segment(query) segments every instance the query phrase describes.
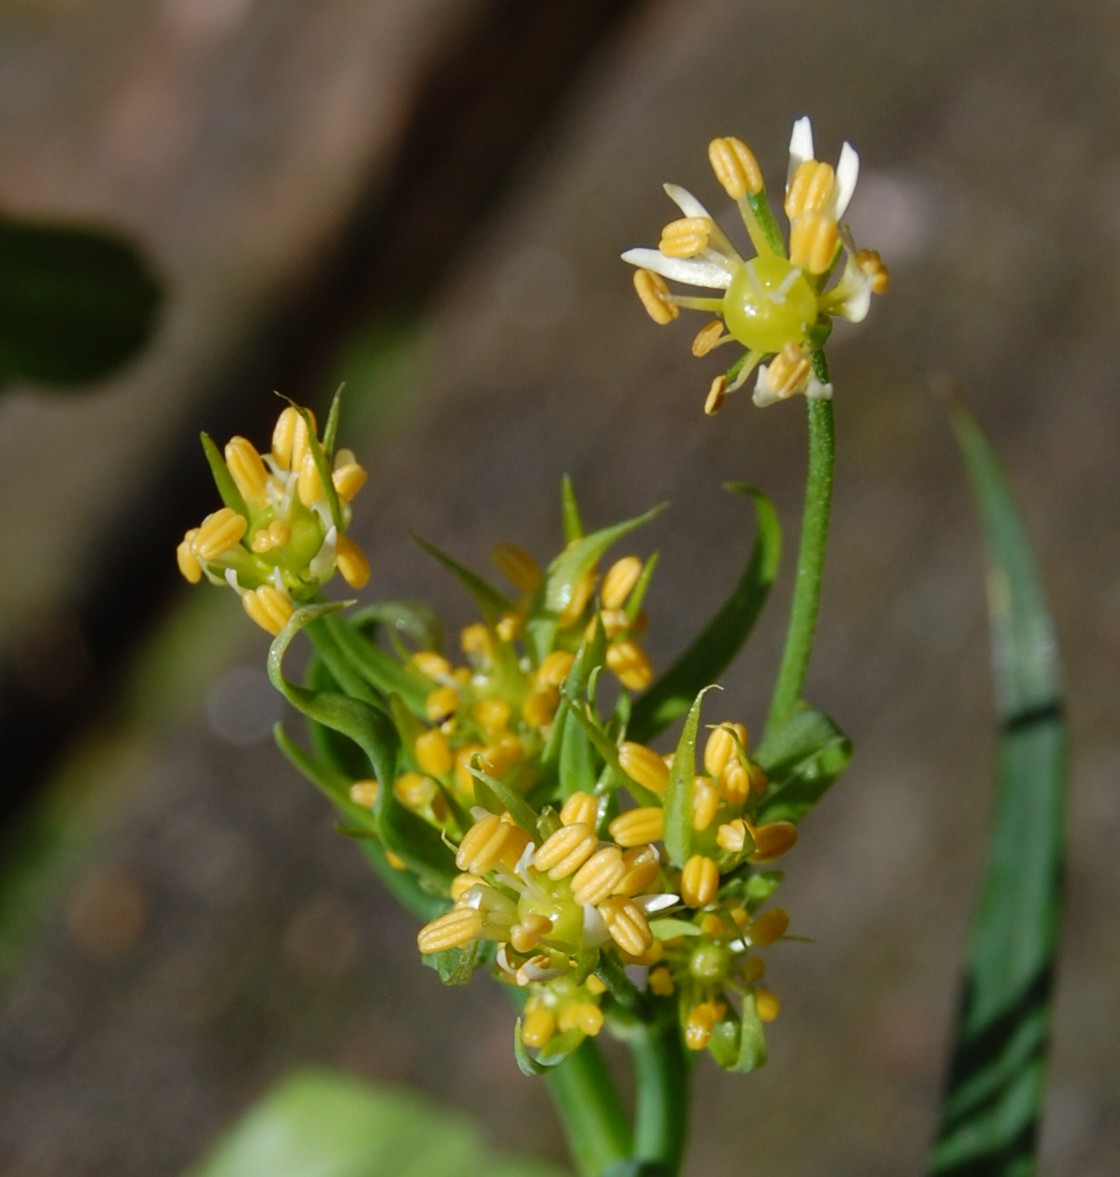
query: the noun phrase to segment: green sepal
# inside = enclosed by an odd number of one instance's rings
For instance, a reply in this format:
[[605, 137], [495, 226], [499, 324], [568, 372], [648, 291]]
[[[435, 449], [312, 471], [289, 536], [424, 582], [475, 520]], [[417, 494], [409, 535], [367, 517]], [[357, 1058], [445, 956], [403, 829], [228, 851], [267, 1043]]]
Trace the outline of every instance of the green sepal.
[[649, 926], [655, 937], [662, 941], [683, 936], [700, 936], [704, 934], [701, 929], [689, 921], [673, 917], [662, 917], [648, 920]]
[[624, 612], [629, 622], [633, 623], [637, 619], [653, 576], [660, 559], [659, 551], [653, 551], [643, 563], [641, 572], [625, 603]]
[[830, 717], [821, 712], [806, 708], [796, 712], [760, 744], [753, 757], [767, 775], [769, 783], [758, 813], [759, 821], [785, 820], [797, 823], [813, 808], [851, 760], [852, 744]]
[[593, 792], [598, 774], [598, 762], [593, 744], [583, 724], [572, 721], [571, 711], [582, 714], [583, 703], [593, 674], [603, 663], [606, 645], [603, 627], [598, 622], [590, 639], [581, 643], [562, 689], [562, 699], [541, 762], [547, 766], [555, 757], [558, 773], [556, 795], [562, 802], [579, 790]]
[[462, 947], [454, 947], [434, 954], [422, 955], [422, 961], [426, 966], [434, 968], [438, 973], [442, 983], [451, 986], [460, 986], [469, 983], [474, 973], [482, 962], [478, 941], [472, 941], [469, 945]]
[[784, 872], [777, 870], [763, 870], [752, 872], [743, 885], [743, 894], [745, 905], [752, 914], [766, 902], [776, 891], [784, 878]]
[[[343, 516], [342, 505], [333, 482], [330, 457], [330, 453], [318, 439], [314, 419], [310, 410], [288, 399], [288, 403], [294, 407], [306, 425], [308, 434], [308, 446], [321, 481], [333, 524], [341, 534], [345, 529], [345, 521]], [[341, 393], [341, 386], [336, 393], [332, 403], [330, 414], [335, 420], [336, 425]]]
[[748, 989], [743, 997], [739, 1033], [739, 1045], [734, 1064], [730, 1069], [739, 1073], [748, 1073], [764, 1065], [767, 1060], [767, 1048], [763, 1024], [758, 1014], [756, 998], [753, 990]]
[[228, 468], [221, 450], [209, 435], [203, 431], [199, 437], [217, 489], [224, 505], [232, 509], [245, 518], [250, 519], [249, 509]]
[[609, 995], [614, 1003], [623, 1010], [633, 1013], [641, 1009], [643, 1002], [642, 996], [617, 959], [611, 954], [596, 952], [597, 959], [594, 969], [595, 974], [606, 987]]
[[691, 854], [693, 832], [692, 819], [695, 770], [695, 751], [701, 705], [704, 696], [713, 688], [709, 686], [700, 691], [690, 709], [678, 743], [663, 800], [665, 829], [664, 844], [672, 865], [681, 869]]
[[773, 214], [765, 189], [761, 188], [757, 193], [747, 193], [744, 199], [771, 253], [779, 257], [785, 257], [785, 247], [781, 230]]
[[509, 599], [480, 576], [428, 541], [413, 533], [413, 541], [453, 575], [474, 599], [488, 625], [492, 626], [506, 613], [511, 609], [511, 603]]
[[528, 1077], [540, 1077], [560, 1064], [581, 1044], [585, 1037], [577, 1030], [571, 1030], [554, 1036], [538, 1053], [536, 1057], [531, 1056], [524, 1044], [521, 1034], [522, 1018], [518, 1017], [515, 1022], [514, 1033], [514, 1054], [518, 1067], [522, 1074]]
[[755, 510], [757, 535], [746, 567], [730, 596], [692, 644], [650, 687], [634, 704], [630, 725], [633, 739], [646, 743], [687, 710], [696, 693], [716, 680], [733, 660], [748, 638], [766, 601], [777, 572], [780, 556], [781, 536], [777, 513], [762, 490], [739, 483], [727, 483], [726, 490], [750, 497]]
[[489, 774], [472, 762], [468, 768], [475, 782], [475, 801], [493, 813], [500, 814], [507, 811], [514, 822], [534, 839], [539, 838], [538, 816], [529, 804], [505, 782]]
[[333, 456], [335, 448], [341, 408], [341, 399], [345, 386], [344, 382], [339, 384], [332, 398], [326, 423], [322, 433], [322, 447], [327, 455]]
[[566, 473], [562, 478], [561, 493], [562, 517], [563, 532], [566, 545], [582, 538], [584, 534], [581, 518], [571, 479]]

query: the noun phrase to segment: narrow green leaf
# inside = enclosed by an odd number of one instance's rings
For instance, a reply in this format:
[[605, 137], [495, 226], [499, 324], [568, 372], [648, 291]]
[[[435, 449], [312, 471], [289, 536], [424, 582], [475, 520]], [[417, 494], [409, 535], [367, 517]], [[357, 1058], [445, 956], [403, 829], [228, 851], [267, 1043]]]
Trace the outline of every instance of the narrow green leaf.
[[493, 625], [511, 608], [510, 600], [481, 577], [438, 548], [421, 537], [413, 535], [414, 542], [452, 574], [472, 596], [488, 624]]
[[729, 598], [693, 643], [634, 705], [630, 728], [633, 739], [646, 743], [687, 710], [698, 691], [714, 682], [733, 660], [748, 638], [767, 598], [776, 574], [780, 556], [780, 529], [776, 512], [762, 490], [732, 482], [726, 489], [748, 496], [754, 505], [758, 533], [748, 564]]
[[561, 491], [563, 531], [566, 546], [571, 543], [583, 537], [584, 533], [580, 514], [571, 479], [568, 475], [563, 475]]
[[200, 436], [201, 443], [217, 489], [224, 505], [232, 509], [247, 519], [249, 515], [248, 507], [235, 483], [225, 462], [222, 452], [210, 436], [204, 432]]
[[753, 757], [766, 773], [770, 783], [759, 812], [759, 819], [766, 821], [784, 820], [798, 822], [813, 808], [850, 761], [852, 753], [851, 742], [829, 717], [821, 712], [806, 708], [796, 712], [757, 748]]
[[486, 1149], [477, 1130], [465, 1118], [418, 1095], [399, 1089], [379, 1089], [337, 1073], [304, 1069], [281, 1081], [225, 1136], [204, 1160], [190, 1170], [187, 1177], [479, 1177], [564, 1177], [561, 1169], [532, 1159], [500, 1158]]
[[714, 688], [708, 687], [698, 693], [690, 709], [678, 743], [663, 800], [665, 826], [664, 843], [672, 865], [682, 868], [691, 854], [693, 829], [692, 820], [695, 771], [695, 752], [701, 704], [705, 693]]
[[476, 786], [476, 793], [489, 794], [498, 805], [494, 812], [506, 811], [517, 825], [534, 838], [539, 838], [537, 814], [527, 802], [507, 784], [498, 778], [492, 776], [472, 762], [468, 767]]
[[1053, 973], [1058, 938], [1063, 857], [1066, 736], [1057, 648], [1052, 626], [1022, 521], [994, 456], [973, 417], [959, 404], [952, 409], [953, 425], [968, 468], [985, 538], [993, 665], [1001, 727], [994, 820], [989, 859], [973, 919], [953, 1050], [939, 1131], [928, 1172], [941, 1177], [1026, 1177], [1035, 1172], [1037, 1132], [1043, 1099]]

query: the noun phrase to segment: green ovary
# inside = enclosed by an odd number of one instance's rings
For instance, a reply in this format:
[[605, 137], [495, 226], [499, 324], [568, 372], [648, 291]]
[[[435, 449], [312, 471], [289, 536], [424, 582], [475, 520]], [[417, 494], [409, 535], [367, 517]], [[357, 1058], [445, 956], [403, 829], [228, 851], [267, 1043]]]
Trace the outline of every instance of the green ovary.
[[800, 270], [783, 257], [755, 257], [738, 268], [723, 298], [723, 318], [730, 334], [749, 349], [765, 354], [779, 352], [787, 343], [803, 341], [807, 328], [818, 318], [818, 306], [816, 294]]

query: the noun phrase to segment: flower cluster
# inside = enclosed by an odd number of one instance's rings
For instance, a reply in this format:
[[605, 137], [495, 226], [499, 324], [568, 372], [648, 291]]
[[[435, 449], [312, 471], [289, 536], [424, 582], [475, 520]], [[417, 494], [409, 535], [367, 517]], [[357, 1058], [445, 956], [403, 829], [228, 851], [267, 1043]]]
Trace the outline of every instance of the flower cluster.
[[338, 571], [352, 588], [362, 588], [369, 578], [369, 563], [357, 544], [345, 533], [350, 521], [350, 501], [363, 484], [367, 475], [348, 449], [330, 453], [337, 412], [337, 397], [328, 426], [326, 444], [317, 437], [314, 418], [309, 411], [289, 404], [280, 414], [273, 431], [271, 452], [262, 455], [245, 437], [232, 437], [221, 454], [205, 434], [203, 444], [225, 505], [186, 533], [177, 550], [178, 568], [189, 582], [198, 583], [204, 576], [213, 583], [229, 585], [238, 593], [248, 617], [274, 636], [284, 627], [297, 605], [315, 600], [318, 588]]
[[[871, 295], [886, 292], [890, 275], [875, 250], [857, 250], [841, 221], [855, 188], [859, 169], [858, 154], [845, 142], [836, 168], [815, 158], [810, 120], [803, 117], [794, 124], [783, 207], [789, 222], [788, 249], [771, 211], [759, 165], [747, 144], [731, 136], [711, 141], [708, 156], [717, 179], [738, 207], [757, 256], [745, 260], [700, 201], [683, 188], [667, 184], [664, 189], [683, 215], [664, 227], [658, 249], [630, 248], [621, 257], [638, 268], [634, 278], [637, 293], [649, 315], [660, 325], [677, 319], [680, 307], [708, 311], [718, 316], [700, 329], [691, 347], [694, 355], [703, 356], [724, 343], [738, 342], [747, 352], [712, 383], [704, 409], [710, 414], [718, 411], [726, 394], [739, 388], [755, 368], [758, 372], [753, 401], [761, 407], [800, 393], [810, 397], [832, 396], [820, 350], [830, 331], [833, 316], [857, 322], [867, 316]], [[722, 292], [716, 297], [673, 295], [665, 279]]]

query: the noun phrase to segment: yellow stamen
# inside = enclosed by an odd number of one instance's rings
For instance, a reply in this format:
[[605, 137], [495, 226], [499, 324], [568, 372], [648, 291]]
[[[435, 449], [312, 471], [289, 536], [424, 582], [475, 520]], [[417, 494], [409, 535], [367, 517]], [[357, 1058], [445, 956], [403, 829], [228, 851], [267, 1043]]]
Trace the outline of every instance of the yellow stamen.
[[666, 325], [679, 317], [679, 310], [672, 300], [672, 296], [666, 283], [660, 276], [646, 269], [638, 269], [633, 276], [634, 287], [643, 306], [650, 318], [659, 325]]
[[839, 243], [839, 227], [835, 217], [817, 212], [807, 212], [793, 223], [790, 233], [790, 260], [796, 266], [813, 274], [824, 274], [833, 263]]
[[602, 995], [606, 990], [606, 984], [597, 976], [591, 973], [585, 982], [585, 987], [587, 991], [594, 995]]
[[658, 248], [665, 256], [675, 258], [691, 258], [707, 248], [713, 226], [710, 218], [702, 216], [680, 218], [664, 226]]
[[628, 848], [658, 841], [664, 837], [664, 812], [660, 806], [646, 806], [629, 810], [621, 814], [610, 822], [609, 831], [612, 837], [620, 846]]
[[714, 377], [705, 400], [704, 411], [706, 415], [713, 416], [719, 411], [725, 401], [728, 384], [726, 376], [722, 375]]
[[363, 467], [355, 461], [351, 460], [341, 464], [336, 456], [336, 465], [332, 475], [332, 482], [339, 497], [346, 502], [351, 501], [367, 480], [367, 473]]
[[574, 655], [566, 651], [556, 650], [547, 655], [541, 663], [536, 672], [536, 678], [539, 683], [559, 687], [563, 685], [567, 678], [574, 660]]
[[492, 658], [492, 649], [490, 633], [486, 626], [480, 623], [476, 623], [465, 628], [461, 631], [460, 640], [462, 650], [467, 656], [482, 662], [488, 663]]
[[420, 773], [410, 771], [402, 774], [394, 783], [394, 794], [401, 803], [415, 812], [421, 812], [432, 803], [438, 792], [436, 785], [430, 778]]
[[512, 643], [522, 631], [525, 619], [523, 614], [515, 611], [504, 614], [495, 625], [495, 633], [502, 642]]
[[484, 748], [480, 755], [480, 764], [483, 770], [493, 777], [500, 777], [513, 765], [524, 759], [526, 751], [515, 736], [507, 734], [494, 743]]
[[680, 887], [682, 900], [690, 907], [700, 908], [709, 904], [715, 899], [719, 886], [719, 870], [715, 861], [705, 855], [697, 854], [689, 858], [682, 870]]
[[437, 727], [423, 732], [416, 740], [413, 748], [417, 763], [422, 771], [432, 776], [441, 778], [450, 773], [453, 766], [453, 757], [451, 748], [446, 736]]
[[593, 830], [597, 824], [598, 814], [598, 803], [596, 798], [591, 794], [584, 791], [578, 791], [571, 794], [564, 803], [559, 814], [560, 820], [563, 825], [582, 824]]
[[616, 638], [630, 626], [630, 621], [625, 612], [622, 608], [603, 608], [590, 619], [585, 630], [585, 639], [592, 640], [596, 627], [601, 624], [605, 635], [608, 640]]
[[651, 749], [644, 745], [629, 741], [624, 741], [619, 745], [618, 752], [620, 765], [624, 773], [636, 782], [657, 795], [663, 794], [667, 786], [670, 770], [664, 759]]
[[642, 560], [635, 556], [626, 556], [613, 563], [605, 574], [600, 591], [600, 600], [605, 609], [622, 609], [627, 599], [640, 580], [643, 568]]
[[577, 1029], [587, 1036], [596, 1036], [602, 1028], [604, 1019], [601, 1011], [598, 1006], [591, 1002], [570, 1002], [560, 1009], [557, 1021], [561, 1031]]
[[471, 742], [458, 748], [455, 753], [455, 762], [454, 775], [456, 786], [465, 797], [473, 797], [474, 789], [474, 777], [470, 770], [470, 766], [476, 756], [480, 756], [484, 750], [483, 746], [476, 742]]
[[774, 908], [756, 917], [750, 925], [749, 932], [751, 943], [759, 947], [766, 947], [784, 936], [789, 926], [789, 915], [783, 908]]
[[750, 770], [739, 761], [735, 760], [728, 763], [719, 777], [719, 787], [724, 798], [733, 805], [742, 805], [749, 796], [752, 785]]
[[250, 441], [243, 437], [235, 436], [227, 444], [224, 451], [225, 460], [231, 476], [243, 498], [252, 503], [260, 502], [264, 497], [268, 481], [268, 473], [260, 454]]
[[239, 544], [247, 529], [248, 523], [244, 517], [229, 507], [224, 507], [207, 516], [197, 530], [193, 543], [194, 552], [201, 561], [208, 562], [214, 561]]
[[573, 899], [580, 905], [597, 904], [611, 894], [616, 885], [626, 872], [622, 851], [616, 846], [607, 846], [595, 852], [573, 876], [571, 883]]
[[325, 492], [321, 476], [313, 455], [309, 448], [304, 453], [298, 469], [297, 492], [300, 500], [304, 505], [309, 506], [325, 499]]
[[574, 624], [580, 619], [591, 597], [595, 587], [596, 577], [595, 572], [588, 572], [571, 587], [571, 595], [567, 603], [561, 611], [558, 620], [559, 625], [563, 627]]
[[374, 779], [357, 780], [350, 786], [349, 795], [351, 802], [364, 808], [372, 808], [376, 801], [379, 791], [379, 782]]
[[835, 173], [832, 165], [810, 158], [799, 165], [787, 188], [784, 207], [787, 216], [793, 221], [811, 212], [824, 212], [827, 208], [834, 189]]
[[624, 896], [612, 896], [601, 903], [598, 908], [611, 937], [621, 950], [633, 956], [639, 956], [651, 949], [654, 943], [654, 937], [643, 911], [631, 898]]
[[755, 993], [756, 1007], [760, 1021], [771, 1022], [777, 1018], [780, 1012], [780, 1001], [771, 991], [760, 987], [755, 987]]
[[571, 825], [563, 826], [549, 837], [535, 853], [533, 864], [538, 870], [546, 871], [551, 879], [560, 880], [573, 874], [594, 854], [597, 844], [597, 839], [592, 829], [582, 822]]
[[203, 572], [202, 566], [193, 550], [193, 544], [199, 529], [190, 529], [176, 549], [176, 557], [179, 570], [186, 580], [192, 584], [196, 584], [200, 582]]
[[622, 639], [611, 644], [606, 651], [606, 664], [627, 690], [640, 691], [648, 687], [653, 678], [653, 667], [648, 657], [639, 645], [631, 639]]
[[685, 1045], [691, 1050], [698, 1051], [706, 1047], [716, 1025], [726, 1012], [726, 1006], [723, 1002], [708, 1001], [699, 1003], [692, 1008], [686, 1018], [684, 1026]]
[[451, 676], [452, 670], [451, 663], [443, 656], [433, 651], [419, 651], [412, 655], [413, 662], [421, 672], [436, 681], [441, 681]]
[[548, 956], [543, 954], [539, 954], [533, 957], [518, 969], [515, 978], [518, 986], [524, 988], [532, 984], [535, 978], [533, 974], [534, 970], [546, 969], [550, 967], [551, 962]]
[[521, 1028], [521, 1038], [524, 1044], [533, 1049], [541, 1049], [552, 1039], [556, 1026], [556, 1015], [544, 1004], [537, 1004], [531, 1007], [527, 1004]]
[[750, 830], [756, 847], [750, 856], [752, 862], [769, 862], [781, 856], [793, 847], [798, 837], [797, 826], [787, 821], [776, 821], [759, 826]]
[[517, 952], [526, 953], [532, 951], [543, 937], [547, 935], [552, 929], [552, 922], [548, 917], [538, 913], [532, 913], [510, 929], [510, 943]]
[[742, 724], [732, 723], [723, 723], [711, 730], [705, 744], [703, 761], [705, 770], [713, 779], [718, 779], [729, 761], [739, 754], [740, 747], [745, 749], [747, 745], [747, 730]]
[[[280, 414], [275, 425], [272, 440], [272, 455], [278, 467], [284, 470], [298, 470], [309, 448], [307, 424], [300, 412], [294, 406], [288, 405]], [[308, 412], [309, 417], [314, 429], [314, 416]]]
[[[456, 864], [461, 871], [480, 876], [489, 872], [504, 860], [512, 846], [519, 844], [518, 854], [527, 842], [528, 835], [498, 815], [488, 814], [469, 829], [463, 838], [456, 855]], [[524, 835], [523, 841], [518, 835]]]
[[708, 146], [709, 161], [718, 181], [733, 201], [742, 201], [748, 194], [755, 195], [763, 189], [762, 173], [754, 154], [744, 142], [734, 137], [715, 138]]
[[882, 261], [880, 254], [874, 250], [859, 250], [856, 255], [856, 263], [863, 274], [870, 278], [871, 292], [876, 295], [885, 293], [889, 287], [890, 277], [889, 269]]
[[477, 876], [467, 873], [458, 874], [452, 881], [449, 888], [450, 897], [458, 903], [462, 901], [476, 885], [482, 884], [483, 880]]
[[623, 857], [625, 872], [615, 885], [615, 894], [633, 896], [643, 893], [653, 886], [660, 874], [660, 857], [656, 849], [649, 844], [624, 850]]
[[719, 847], [728, 853], [737, 854], [742, 851], [747, 839], [747, 823], [740, 818], [720, 826], [717, 832], [717, 843]]
[[250, 543], [251, 549], [258, 554], [263, 554], [281, 547], [288, 543], [291, 537], [291, 526], [283, 520], [273, 519], [268, 526], [255, 532]]
[[556, 686], [546, 686], [532, 689], [527, 694], [522, 704], [521, 713], [523, 719], [531, 727], [541, 728], [552, 722], [559, 704], [560, 694]]
[[457, 712], [460, 700], [459, 692], [452, 686], [441, 686], [432, 691], [425, 700], [425, 714], [432, 723], [444, 723]]
[[495, 697], [486, 697], [478, 700], [471, 709], [471, 715], [485, 734], [491, 738], [495, 738], [507, 728], [511, 713], [511, 707], [506, 701]]
[[715, 319], [710, 322], [700, 329], [692, 342], [691, 349], [693, 356], [698, 358], [707, 355], [719, 342], [724, 334], [724, 325], [721, 319]]
[[499, 544], [491, 550], [491, 558], [498, 570], [517, 588], [524, 592], [532, 592], [541, 584], [542, 574], [540, 567], [536, 561], [528, 552], [513, 544]]
[[347, 535], [339, 533], [336, 537], [336, 561], [339, 572], [350, 587], [360, 589], [368, 582], [371, 571], [369, 561], [356, 543]]
[[691, 825], [694, 830], [701, 831], [707, 829], [715, 818], [721, 802], [719, 791], [707, 777], [696, 777], [694, 784]]
[[417, 942], [420, 952], [426, 955], [465, 945], [479, 936], [482, 928], [482, 916], [480, 911], [469, 907], [455, 907], [435, 919], [419, 930]]
[[741, 978], [748, 983], [752, 983], [760, 979], [765, 974], [765, 962], [759, 957], [753, 956], [746, 959], [743, 963], [739, 971]]
[[676, 990], [671, 973], [667, 966], [661, 965], [650, 971], [648, 978], [648, 986], [651, 992], [658, 996], [670, 996]]
[[807, 384], [811, 371], [811, 361], [801, 346], [795, 343], [789, 343], [772, 360], [769, 369], [769, 383], [779, 397], [784, 398], [794, 394]]
[[247, 615], [259, 626], [274, 636], [280, 633], [294, 612], [294, 606], [287, 594], [271, 585], [263, 585], [258, 588], [244, 593], [241, 598], [243, 607]]

